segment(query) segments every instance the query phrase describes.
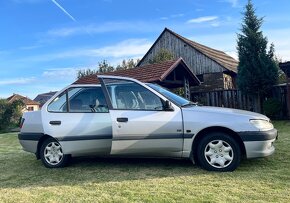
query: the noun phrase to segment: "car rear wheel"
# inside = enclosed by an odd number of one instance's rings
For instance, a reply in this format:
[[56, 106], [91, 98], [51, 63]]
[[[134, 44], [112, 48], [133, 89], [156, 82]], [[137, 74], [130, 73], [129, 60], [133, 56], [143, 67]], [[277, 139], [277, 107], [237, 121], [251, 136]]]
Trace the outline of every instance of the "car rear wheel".
[[63, 167], [67, 164], [69, 159], [69, 155], [65, 155], [63, 152], [61, 145], [56, 140], [52, 138], [47, 138], [43, 143], [40, 150], [40, 157], [45, 167], [50, 168], [56, 168]]
[[220, 171], [222, 172], [235, 170], [238, 166], [240, 162], [241, 157], [241, 153], [240, 148], [237, 142], [230, 136], [224, 133], [211, 133], [202, 138], [197, 148], [197, 155], [198, 161], [201, 167], [207, 170], [212, 171]]

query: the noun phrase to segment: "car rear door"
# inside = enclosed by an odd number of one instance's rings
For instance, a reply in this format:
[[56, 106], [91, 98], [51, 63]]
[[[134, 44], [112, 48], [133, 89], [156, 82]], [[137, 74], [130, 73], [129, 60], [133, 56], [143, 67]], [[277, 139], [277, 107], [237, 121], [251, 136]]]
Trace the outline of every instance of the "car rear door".
[[47, 105], [43, 106], [42, 114], [44, 130], [45, 134], [49, 135], [57, 139], [61, 144], [65, 154], [96, 154], [109, 155], [111, 149], [112, 133], [111, 119], [103, 92], [100, 86], [72, 86], [63, 91], [62, 93], [57, 96]]
[[144, 84], [134, 80], [107, 76], [99, 76], [104, 91], [110, 104], [110, 114], [112, 122], [113, 135], [111, 153], [113, 155], [125, 155], [163, 156], [180, 157], [182, 152], [183, 138], [182, 114], [180, 108], [174, 105], [172, 110], [164, 109], [165, 98], [160, 97], [157, 93], [151, 90]]

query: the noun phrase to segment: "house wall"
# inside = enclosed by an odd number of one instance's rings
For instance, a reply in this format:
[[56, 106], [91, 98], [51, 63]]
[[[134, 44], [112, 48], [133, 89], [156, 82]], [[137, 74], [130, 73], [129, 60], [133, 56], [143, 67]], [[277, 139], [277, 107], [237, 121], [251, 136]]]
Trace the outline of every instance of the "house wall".
[[182, 57], [188, 66], [192, 71], [196, 75], [203, 75], [204, 79], [203, 84], [198, 87], [192, 88], [201, 91], [208, 91], [220, 89], [233, 89], [235, 86], [233, 78], [229, 75], [223, 73], [226, 69], [216, 62], [192, 47], [185, 43], [180, 39], [174, 35], [167, 31], [166, 30], [147, 55], [143, 59], [138, 66], [142, 66], [148, 64], [161, 49], [166, 49], [170, 51], [174, 56], [176, 58]]
[[34, 111], [40, 110], [39, 105], [26, 105], [26, 106], [22, 111], [23, 113], [29, 111], [28, 109], [31, 108], [33, 108], [33, 112]]

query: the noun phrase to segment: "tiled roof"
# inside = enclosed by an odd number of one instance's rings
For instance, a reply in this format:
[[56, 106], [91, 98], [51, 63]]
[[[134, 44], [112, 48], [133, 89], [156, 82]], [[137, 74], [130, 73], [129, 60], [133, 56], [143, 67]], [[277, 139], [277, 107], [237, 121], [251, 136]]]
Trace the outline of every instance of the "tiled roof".
[[45, 102], [44, 103], [48, 100], [54, 95], [56, 95], [54, 94], [58, 92], [46, 92], [48, 93], [43, 93], [36, 96], [33, 100], [41, 103]]
[[19, 100], [24, 101], [22, 102], [26, 105], [39, 105], [39, 103], [28, 98], [20, 95], [18, 94], [14, 94], [6, 99], [9, 101], [7, 102], [11, 103], [17, 100]]
[[50, 92], [44, 93], [37, 95], [35, 99], [34, 100], [34, 101], [38, 102], [42, 105], [50, 99], [51, 97], [57, 93], [56, 91], [52, 91]]
[[[219, 64], [226, 69], [234, 72], [237, 73], [237, 71], [238, 61], [236, 60], [232, 57], [222, 51], [211, 48], [193, 41], [186, 38], [178, 34], [167, 28], [165, 28], [161, 35], [159, 37], [156, 41], [158, 41], [158, 40], [163, 33], [167, 31], [178, 38], [183, 41], [187, 44], [195, 49], [205, 55]], [[149, 50], [143, 58], [147, 57], [145, 56], [151, 51]], [[140, 64], [140, 62], [144, 59], [140, 59], [142, 60], [138, 63]], [[152, 48], [154, 45], [151, 48], [152, 50]]]
[[[133, 78], [143, 82], [158, 82], [164, 80], [171, 72], [173, 70], [181, 63], [183, 63], [187, 70], [193, 80], [195, 80], [195, 83], [199, 84], [199, 80], [196, 77], [189, 69], [186, 65], [182, 58], [180, 58], [176, 60], [171, 60], [160, 63], [145, 65], [145, 66], [124, 70], [115, 71], [113, 72], [101, 73], [101, 75], [105, 75], [120, 76]], [[90, 75], [82, 78], [73, 83], [74, 84], [94, 84], [99, 83], [99, 80], [98, 80], [96, 75]]]

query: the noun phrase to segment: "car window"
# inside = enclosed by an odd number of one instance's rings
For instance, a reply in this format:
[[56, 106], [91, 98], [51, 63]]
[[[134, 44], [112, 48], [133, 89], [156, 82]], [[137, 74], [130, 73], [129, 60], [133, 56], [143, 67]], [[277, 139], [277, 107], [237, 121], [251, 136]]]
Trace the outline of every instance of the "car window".
[[132, 81], [125, 80], [121, 79], [103, 79], [104, 83], [106, 86], [108, 90], [110, 98], [112, 102], [113, 109], [139, 110], [163, 110], [163, 101], [156, 95], [146, 88]]
[[51, 102], [48, 106], [48, 111], [53, 112], [67, 112], [66, 97], [66, 91], [65, 91], [62, 93]]
[[58, 97], [49, 105], [48, 110], [48, 111], [59, 112], [108, 112], [108, 107], [103, 93], [101, 89], [101, 87], [73, 87], [75, 88], [70, 88], [64, 92], [66, 93], [64, 94], [63, 94]]
[[146, 85], [150, 87], [158, 92], [164, 96], [172, 102], [179, 106], [183, 106], [189, 104], [191, 104], [191, 102], [184, 98], [171, 92], [168, 90], [158, 85], [154, 84], [147, 83]]

